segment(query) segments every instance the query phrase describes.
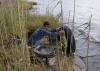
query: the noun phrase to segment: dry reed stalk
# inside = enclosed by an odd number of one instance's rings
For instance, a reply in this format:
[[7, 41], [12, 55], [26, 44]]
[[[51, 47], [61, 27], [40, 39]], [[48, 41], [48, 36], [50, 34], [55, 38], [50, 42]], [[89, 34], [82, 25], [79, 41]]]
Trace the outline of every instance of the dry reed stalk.
[[88, 32], [88, 43], [87, 50], [87, 54], [86, 67], [86, 71], [90, 71], [88, 69], [88, 57], [90, 44], [89, 42], [90, 36], [91, 26], [92, 16], [91, 14], [89, 22], [88, 25], [89, 23]]

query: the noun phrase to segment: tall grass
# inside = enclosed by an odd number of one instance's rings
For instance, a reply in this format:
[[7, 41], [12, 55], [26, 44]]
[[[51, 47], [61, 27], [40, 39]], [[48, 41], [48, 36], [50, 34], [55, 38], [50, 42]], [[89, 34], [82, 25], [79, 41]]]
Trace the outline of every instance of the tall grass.
[[[19, 7], [18, 3], [19, 5], [19, 1], [15, 0], [3, 0], [1, 1], [0, 12], [0, 35], [1, 33], [0, 38], [0, 47], [1, 45], [0, 50], [0, 68], [1, 66], [0, 70], [1, 69], [0, 71], [20, 71], [18, 70], [23, 71], [28, 71], [29, 69], [29, 54], [28, 50], [26, 46], [26, 42], [25, 29], [25, 21], [23, 15], [24, 17], [24, 12], [22, 10], [20, 11]], [[17, 35], [22, 39], [21, 41], [22, 43], [20, 45], [14, 44], [9, 43], [10, 39], [9, 35], [10, 36], [11, 35]], [[22, 15], [20, 14], [23, 13]]]
[[[59, 26], [58, 23], [59, 23], [57, 19], [56, 20], [53, 16], [49, 16], [31, 15], [29, 14], [27, 9], [30, 8], [31, 8], [31, 4], [27, 5], [29, 4], [23, 3], [23, 0], [0, 0], [1, 1], [0, 8], [0, 71], [38, 71], [39, 68], [40, 70], [41, 71], [46, 71], [46, 69], [44, 65], [45, 64], [37, 65], [32, 65], [30, 59], [30, 55], [29, 50], [27, 44], [27, 32], [28, 32], [41, 26], [44, 21], [48, 20], [51, 24], [52, 27], [54, 28]], [[56, 61], [56, 68], [55, 66], [56, 71], [68, 71], [63, 69], [64, 65], [66, 70], [67, 69], [66, 66], [67, 68], [69, 64], [65, 65], [67, 61], [68, 62], [71, 62], [69, 61], [65, 58], [65, 60], [64, 60], [58, 59], [62, 57], [59, 56], [57, 57], [58, 61]], [[16, 35], [20, 37], [21, 42], [20, 44], [16, 42], [15, 43], [15, 44], [13, 43], [14, 41], [10, 42], [11, 38], [12, 38]], [[72, 70], [67, 70], [70, 71]], [[61, 62], [59, 61], [61, 60]]]

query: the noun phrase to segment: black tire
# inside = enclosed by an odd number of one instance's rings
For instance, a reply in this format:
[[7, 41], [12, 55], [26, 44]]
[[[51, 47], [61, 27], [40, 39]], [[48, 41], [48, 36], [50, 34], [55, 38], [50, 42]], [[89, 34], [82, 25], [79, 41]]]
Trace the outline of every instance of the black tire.
[[67, 54], [68, 55], [73, 54], [75, 52], [76, 48], [76, 44], [74, 36], [71, 30], [66, 26], [64, 26], [65, 35], [67, 42], [67, 46], [68, 44], [66, 52]]

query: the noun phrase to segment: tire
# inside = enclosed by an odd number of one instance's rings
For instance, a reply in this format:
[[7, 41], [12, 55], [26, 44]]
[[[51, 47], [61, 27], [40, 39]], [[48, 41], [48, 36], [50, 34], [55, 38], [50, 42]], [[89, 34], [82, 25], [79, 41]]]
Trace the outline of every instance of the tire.
[[66, 41], [67, 45], [67, 50], [66, 51], [67, 55], [73, 54], [75, 52], [76, 48], [76, 44], [74, 36], [71, 30], [66, 26], [64, 26], [65, 35], [67, 42]]

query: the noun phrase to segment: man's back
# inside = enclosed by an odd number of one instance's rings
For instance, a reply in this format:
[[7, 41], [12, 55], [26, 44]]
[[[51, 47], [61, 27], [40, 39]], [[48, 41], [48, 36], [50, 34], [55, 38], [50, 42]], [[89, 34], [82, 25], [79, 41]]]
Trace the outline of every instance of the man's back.
[[38, 28], [37, 30], [32, 33], [28, 40], [29, 44], [30, 45], [36, 44], [34, 43], [39, 40], [39, 38], [40, 40], [42, 35], [41, 30], [43, 28]]
[[48, 37], [53, 36], [57, 36], [58, 34], [58, 32], [51, 32], [47, 30], [43, 27], [39, 28], [34, 32], [32, 34], [29, 38], [28, 40], [29, 44], [29, 45], [33, 45], [38, 41], [44, 36], [50, 36]]

